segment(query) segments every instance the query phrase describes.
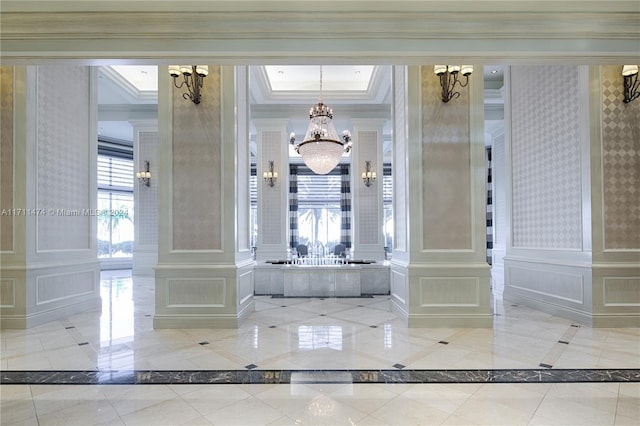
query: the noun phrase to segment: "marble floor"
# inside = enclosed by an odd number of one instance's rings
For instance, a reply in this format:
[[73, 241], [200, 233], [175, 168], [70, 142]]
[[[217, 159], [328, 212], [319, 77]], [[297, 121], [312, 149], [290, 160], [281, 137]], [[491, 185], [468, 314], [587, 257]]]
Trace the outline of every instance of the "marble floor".
[[637, 425], [640, 418], [640, 330], [636, 328], [594, 329], [508, 302], [496, 301], [493, 329], [407, 329], [389, 310], [389, 297], [321, 299], [280, 299], [263, 296], [256, 298], [256, 310], [238, 330], [153, 330], [154, 294], [153, 277], [131, 276], [130, 271], [111, 271], [101, 274], [102, 312], [87, 312], [26, 330], [2, 330], [0, 368], [2, 375], [0, 417], [1, 425], [247, 425], [251, 424], [394, 425]]

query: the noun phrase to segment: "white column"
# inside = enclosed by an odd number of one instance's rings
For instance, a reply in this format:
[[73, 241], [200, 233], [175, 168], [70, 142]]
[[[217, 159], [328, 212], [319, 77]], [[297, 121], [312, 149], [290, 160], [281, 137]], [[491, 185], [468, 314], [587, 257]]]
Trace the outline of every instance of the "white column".
[[[256, 129], [257, 155], [256, 165], [257, 177], [257, 205], [258, 231], [256, 261], [264, 261], [270, 259], [286, 259], [288, 243], [288, 228], [289, 222], [288, 203], [289, 181], [288, 136], [287, 129], [288, 119], [254, 119], [253, 123]], [[269, 166], [269, 162], [273, 162], [273, 171], [278, 175], [277, 179], [271, 187], [263, 177]]]
[[[351, 168], [352, 215], [353, 255], [355, 259], [370, 259], [382, 262], [385, 258], [384, 247], [385, 241], [383, 229], [384, 221], [383, 190], [383, 133], [384, 119], [352, 119], [353, 133], [352, 132], [353, 141]], [[367, 186], [362, 178], [362, 174], [366, 172], [366, 162], [370, 162], [370, 171], [376, 174], [376, 180]]]
[[153, 269], [157, 263], [158, 257], [158, 162], [158, 139], [157, 120], [137, 120], [129, 122], [133, 125], [134, 145], [134, 172], [143, 171], [148, 160], [151, 177], [148, 187], [137, 179], [134, 185], [134, 229], [135, 235], [133, 251], [133, 266], [132, 273], [140, 275], [153, 275]]
[[97, 259], [96, 214], [97, 199], [96, 178], [97, 144], [97, 97], [95, 68], [76, 66], [29, 66], [25, 67], [2, 67], [2, 124], [1, 141], [3, 154], [1, 197], [2, 201], [0, 262], [2, 266], [0, 311], [1, 325], [5, 328], [25, 328], [101, 306], [99, 283], [100, 266]]
[[489, 295], [489, 267], [486, 261], [485, 197], [482, 68], [476, 66], [469, 87], [460, 89], [460, 97], [445, 104], [440, 98], [441, 90], [438, 77], [433, 73], [433, 66], [417, 67], [409, 66], [404, 74], [398, 66], [394, 70], [394, 115], [395, 127], [400, 133], [394, 140], [394, 189], [400, 192], [400, 198], [394, 202], [397, 241], [391, 265], [391, 294], [392, 310], [412, 327], [490, 327], [492, 323]]
[[156, 312], [154, 318], [154, 328], [236, 328], [253, 310], [253, 264], [248, 247], [248, 185], [249, 167], [247, 143], [247, 121], [248, 79], [245, 67], [210, 66], [201, 91], [202, 99], [200, 105], [182, 97], [182, 89], [174, 89], [166, 67], [159, 67], [159, 168], [158, 172], [159, 198], [159, 213], [158, 264], [156, 268]]

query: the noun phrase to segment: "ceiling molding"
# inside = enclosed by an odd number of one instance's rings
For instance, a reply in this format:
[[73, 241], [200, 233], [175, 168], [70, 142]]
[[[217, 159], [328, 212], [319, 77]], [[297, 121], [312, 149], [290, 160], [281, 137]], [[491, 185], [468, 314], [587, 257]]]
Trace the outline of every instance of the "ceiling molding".
[[[392, 1], [358, 0], [328, 0], [322, 2], [325, 8], [341, 13], [370, 11], [381, 12], [394, 12], [401, 10], [412, 12], [466, 11], [477, 12], [572, 12], [576, 10], [593, 12], [604, 11], [619, 12], [638, 11], [640, 7], [637, 1], [629, 0], [586, 1], [582, 0], [519, 0], [515, 1], [493, 0], [452, 0], [445, 2], [438, 0], [396, 0]], [[152, 2], [154, 11], [163, 12], [183, 12], [187, 10], [198, 10], [204, 12], [244, 12], [252, 10], [268, 12], [309, 12], [309, 3], [296, 0], [241, 0], [182, 0], [178, 2], [171, 0], [158, 1], [140, 0], [130, 0], [125, 3], [120, 0], [78, 1], [51, 0], [3, 0], [3, 11], [9, 12], [117, 12], [125, 9], [134, 12], [148, 12]]]
[[[58, 13], [28, 11], [30, 2], [3, 2], [0, 33], [3, 62], [52, 60], [65, 59], [94, 64], [104, 61], [150, 61], [171, 63], [178, 59], [199, 63], [215, 57], [216, 63], [229, 64], [269, 63], [276, 65], [301, 62], [317, 64], [346, 63], [388, 64], [395, 63], [413, 64], [433, 60], [464, 60], [473, 64], [520, 60], [556, 60], [569, 63], [619, 63], [637, 58], [640, 38], [640, 1], [570, 2], [488, 2], [481, 1], [470, 11], [460, 7], [463, 2], [385, 2], [366, 2], [344, 1], [346, 5], [328, 12], [309, 12], [293, 2], [237, 2], [239, 6], [262, 8], [237, 11], [225, 2], [197, 2], [204, 6], [192, 13], [180, 1], [181, 11], [156, 11], [130, 12], [129, 2], [120, 2], [127, 11]], [[208, 12], [204, 3], [216, 3], [222, 9]], [[58, 4], [68, 3], [75, 5], [100, 2], [52, 2]], [[428, 3], [432, 8], [420, 8], [412, 3]], [[567, 3], [573, 6], [560, 6], [553, 3]], [[493, 9], [499, 3], [504, 7], [500, 10]], [[155, 7], [157, 2], [146, 2]], [[290, 6], [282, 11], [283, 4]]]
[[132, 103], [153, 103], [157, 102], [158, 92], [156, 91], [142, 91], [140, 90], [128, 80], [115, 70], [108, 66], [104, 66], [98, 68], [98, 78], [109, 80], [119, 88], [119, 93]]
[[[273, 90], [266, 70], [265, 66], [251, 66], [250, 70], [251, 82], [251, 103], [256, 104], [280, 104], [284, 103], [297, 104], [311, 104], [317, 101], [319, 94], [319, 90]], [[354, 103], [376, 104], [385, 102], [390, 93], [390, 66], [374, 66], [366, 90], [331, 90], [323, 89], [323, 99], [329, 104]]]

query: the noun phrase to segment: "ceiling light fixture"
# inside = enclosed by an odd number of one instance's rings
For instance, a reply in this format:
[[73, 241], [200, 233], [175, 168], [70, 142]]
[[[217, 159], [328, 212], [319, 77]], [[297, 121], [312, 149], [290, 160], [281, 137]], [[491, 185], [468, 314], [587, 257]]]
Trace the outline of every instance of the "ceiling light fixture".
[[[322, 66], [320, 66], [320, 94], [318, 103], [311, 108], [309, 113], [310, 121], [308, 128], [303, 141], [295, 145], [296, 152], [300, 154], [304, 162], [314, 173], [323, 175], [328, 173], [338, 165], [344, 152], [349, 153], [352, 145], [350, 132], [347, 130], [343, 131], [342, 142], [339, 138], [332, 121], [333, 116], [332, 109], [323, 103], [322, 96]], [[290, 134], [290, 143], [295, 144], [295, 134]]]
[[[434, 65], [434, 72], [440, 79], [440, 84], [442, 88], [442, 101], [446, 103], [455, 98], [459, 97], [461, 93], [453, 91], [457, 83], [460, 87], [466, 87], [469, 82], [469, 75], [471, 75], [473, 71], [473, 66], [469, 65]], [[460, 80], [459, 75], [466, 77], [464, 83]]]
[[638, 65], [624, 65], [622, 71], [624, 89], [624, 96], [623, 103], [630, 103], [631, 101], [640, 97], [640, 83], [638, 79], [638, 72], [639, 68]]
[[[183, 99], [189, 99], [199, 105], [201, 97], [200, 90], [203, 86], [203, 79], [209, 74], [208, 65], [169, 65], [169, 73], [171, 77], [173, 77], [174, 86], [179, 89], [186, 85], [189, 93], [183, 93]], [[184, 78], [180, 85], [177, 84], [177, 79], [181, 74]]]

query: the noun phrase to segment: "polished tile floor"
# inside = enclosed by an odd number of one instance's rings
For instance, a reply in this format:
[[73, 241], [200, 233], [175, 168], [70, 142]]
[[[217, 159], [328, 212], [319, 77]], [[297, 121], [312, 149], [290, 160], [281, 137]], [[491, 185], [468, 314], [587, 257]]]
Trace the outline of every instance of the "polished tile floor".
[[[443, 424], [448, 425], [610, 425], [637, 424], [640, 417], [640, 329], [594, 329], [524, 307], [496, 301], [493, 329], [408, 329], [390, 313], [388, 297], [337, 299], [279, 299], [257, 296], [255, 313], [237, 330], [153, 330], [154, 293], [152, 277], [131, 276], [129, 271], [103, 272], [101, 283], [103, 311], [84, 313], [26, 330], [2, 330], [0, 368], [5, 373], [28, 371], [63, 376], [67, 383], [73, 383], [77, 371], [103, 372], [130, 371], [255, 372], [264, 376], [280, 370], [292, 373], [287, 383], [257, 382], [217, 384], [40, 384], [3, 384], [0, 388], [0, 424], [5, 425], [87, 425], [93, 424], [136, 425], [246, 425], [250, 424], [401, 425]], [[632, 379], [615, 381], [566, 382], [454, 383], [383, 383], [349, 382], [352, 370], [431, 371], [459, 370], [468, 374], [507, 370], [531, 371], [567, 369], [578, 377], [588, 372], [606, 376], [612, 369], [635, 369], [624, 372]], [[329, 370], [332, 374], [312, 374]]]

